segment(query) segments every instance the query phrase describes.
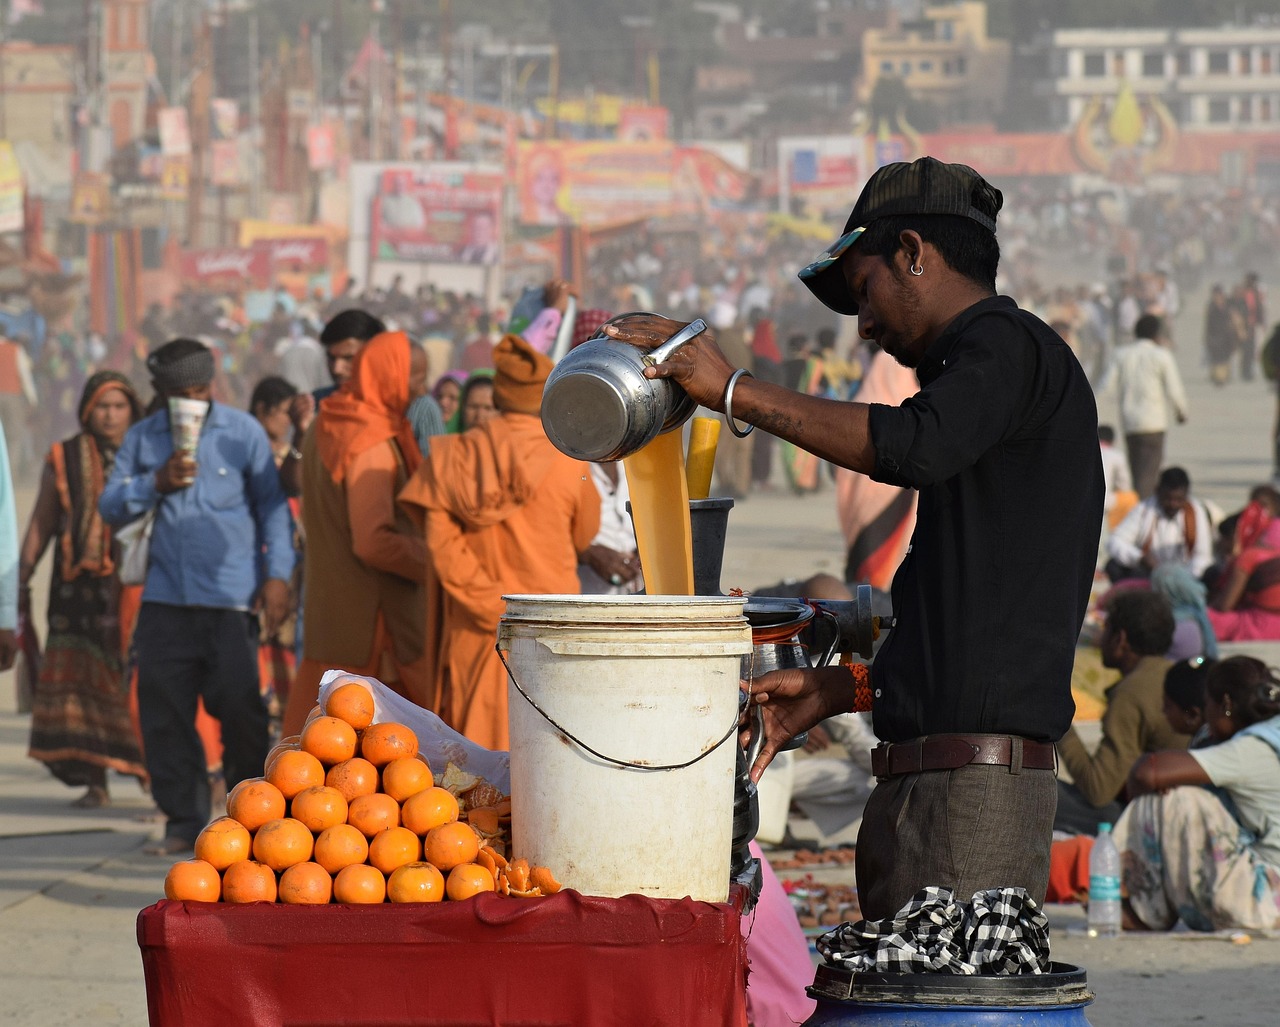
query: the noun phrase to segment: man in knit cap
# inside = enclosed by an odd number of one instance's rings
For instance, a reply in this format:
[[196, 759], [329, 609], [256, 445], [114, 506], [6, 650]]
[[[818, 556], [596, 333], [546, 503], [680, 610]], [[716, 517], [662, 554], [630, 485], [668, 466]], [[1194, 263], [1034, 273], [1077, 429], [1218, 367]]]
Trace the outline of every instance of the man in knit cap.
[[[165, 838], [149, 851], [169, 856], [189, 849], [208, 820], [211, 806], [204, 751], [195, 724], [197, 699], [221, 722], [226, 787], [261, 773], [268, 746], [268, 715], [259, 690], [257, 647], [260, 614], [266, 634], [272, 634], [287, 613], [294, 554], [291, 517], [265, 430], [251, 415], [212, 401], [214, 354], [199, 341], [177, 338], [154, 351], [146, 362], [162, 408], [129, 429], [98, 505], [104, 520], [116, 529], [147, 516], [153, 517], [147, 572], [135, 635], [141, 727], [154, 798], [167, 819]], [[178, 445], [169, 402], [182, 399], [204, 405], [203, 422], [191, 448]]]
[[543, 388], [553, 363], [516, 335], [506, 335], [494, 349], [494, 401], [500, 415], [466, 433], [435, 438], [430, 453], [401, 494], [401, 502], [424, 516], [428, 555], [426, 655], [429, 668], [434, 668], [434, 710], [451, 726], [482, 746], [503, 751], [508, 748], [506, 673], [494, 649], [498, 623], [505, 609], [501, 596], [513, 593], [579, 593], [578, 558], [598, 532], [601, 505], [587, 465], [558, 452], [548, 439], [539, 418]]

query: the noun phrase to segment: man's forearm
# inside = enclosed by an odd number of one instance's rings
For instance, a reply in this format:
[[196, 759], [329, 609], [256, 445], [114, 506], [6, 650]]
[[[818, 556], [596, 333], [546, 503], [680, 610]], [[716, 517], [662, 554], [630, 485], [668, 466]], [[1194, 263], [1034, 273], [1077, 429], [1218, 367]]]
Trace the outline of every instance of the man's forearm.
[[770, 383], [744, 376], [737, 384], [733, 397], [732, 412], [736, 419], [748, 422], [825, 460], [851, 470], [869, 474], [875, 469], [876, 456], [870, 435], [868, 404], [833, 400], [810, 396]]

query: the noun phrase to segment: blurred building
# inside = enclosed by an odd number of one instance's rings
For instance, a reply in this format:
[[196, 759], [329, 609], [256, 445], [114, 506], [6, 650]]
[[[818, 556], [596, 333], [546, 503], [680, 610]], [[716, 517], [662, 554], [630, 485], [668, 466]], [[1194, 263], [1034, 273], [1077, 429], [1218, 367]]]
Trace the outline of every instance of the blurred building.
[[146, 121], [149, 82], [155, 74], [148, 36], [148, 0], [103, 0], [92, 9], [101, 17], [101, 31], [86, 34], [90, 52], [77, 45], [42, 45], [11, 38], [0, 45], [0, 135], [21, 143], [20, 154], [32, 151], [69, 177], [73, 153], [88, 133], [98, 136], [88, 147], [96, 152], [100, 163], [141, 135]]
[[862, 99], [869, 100], [881, 77], [901, 80], [912, 97], [935, 108], [941, 125], [992, 122], [1000, 117], [1004, 104], [1011, 57], [1010, 42], [988, 36], [987, 5], [979, 0], [961, 0], [957, 2], [924, 6], [919, 18], [904, 21], [893, 14], [884, 28], [866, 30], [861, 42]]
[[1052, 31], [1034, 50], [1042, 71], [1038, 90], [1045, 102], [1046, 128], [1063, 128], [1076, 124], [1095, 98], [1115, 96], [1123, 83], [1140, 99], [1159, 99], [1182, 129], [1275, 131], [1280, 125], [1280, 24], [1279, 20], [1246, 26], [1179, 29], [1081, 29]]
[[742, 18], [740, 10], [732, 5], [702, 4], [699, 8], [718, 17], [716, 59], [698, 65], [695, 74], [695, 115], [692, 136], [707, 139], [740, 138], [744, 133], [759, 129], [790, 132], [837, 131], [849, 128], [865, 32], [886, 24], [887, 13], [876, 5], [846, 2], [815, 3], [810, 22], [792, 33], [769, 28], [758, 19]]

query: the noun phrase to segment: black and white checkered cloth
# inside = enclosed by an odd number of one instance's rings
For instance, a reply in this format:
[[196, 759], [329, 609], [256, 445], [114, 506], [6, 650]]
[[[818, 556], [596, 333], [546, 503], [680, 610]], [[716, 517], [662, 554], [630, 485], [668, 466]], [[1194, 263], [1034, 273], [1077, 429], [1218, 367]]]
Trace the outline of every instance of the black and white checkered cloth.
[[819, 938], [816, 946], [827, 962], [854, 971], [1003, 975], [1047, 972], [1050, 963], [1047, 917], [1023, 888], [992, 889], [975, 893], [968, 902], [957, 901], [949, 889], [930, 886], [922, 890], [890, 920], [847, 922]]

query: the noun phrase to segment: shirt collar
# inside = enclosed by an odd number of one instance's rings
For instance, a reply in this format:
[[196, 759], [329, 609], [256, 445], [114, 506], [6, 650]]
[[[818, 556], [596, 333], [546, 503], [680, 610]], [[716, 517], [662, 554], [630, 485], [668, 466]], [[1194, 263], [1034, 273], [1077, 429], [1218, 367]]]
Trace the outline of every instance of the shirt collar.
[[977, 317], [994, 310], [1016, 310], [1016, 304], [1011, 298], [1003, 296], [993, 296], [981, 300], [967, 308], [955, 317], [926, 351], [916, 371], [917, 377], [922, 386], [927, 385], [943, 373], [946, 363], [957, 340], [964, 331]]

